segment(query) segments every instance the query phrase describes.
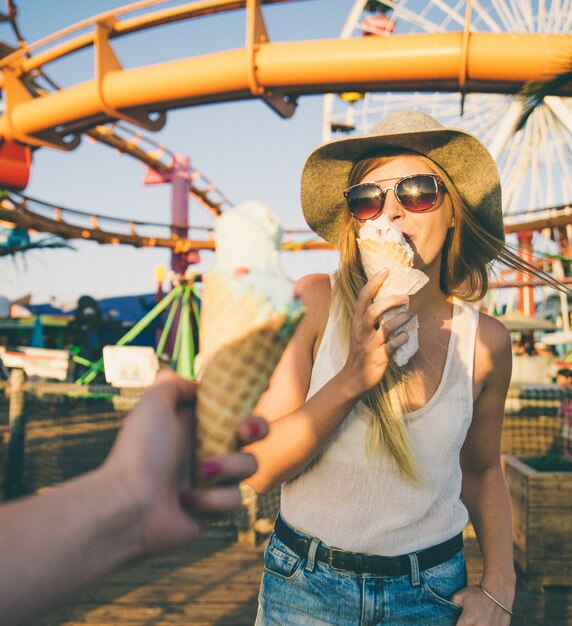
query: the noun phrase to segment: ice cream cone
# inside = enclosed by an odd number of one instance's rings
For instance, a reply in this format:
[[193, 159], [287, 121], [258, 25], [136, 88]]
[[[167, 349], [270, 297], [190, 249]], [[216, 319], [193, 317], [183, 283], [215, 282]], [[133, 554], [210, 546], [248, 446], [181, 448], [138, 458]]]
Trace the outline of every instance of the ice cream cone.
[[199, 352], [196, 363], [198, 379], [195, 439], [194, 484], [198, 483], [196, 469], [204, 458], [227, 453], [236, 448], [235, 429], [238, 423], [251, 414], [260, 396], [267, 387], [272, 374], [303, 313], [294, 295], [294, 286], [279, 266], [281, 231], [277, 218], [266, 206], [256, 202], [249, 202], [222, 213], [215, 225], [215, 237], [217, 258], [213, 269], [203, 275], [203, 285], [199, 339]]
[[[413, 267], [413, 252], [398, 229], [383, 216], [375, 226], [369, 221], [360, 231], [360, 237], [357, 241], [363, 266], [368, 279], [381, 270], [385, 269], [389, 271], [386, 279], [374, 298], [374, 302], [392, 295], [413, 295], [425, 285], [429, 279], [423, 272]], [[404, 366], [419, 348], [418, 335], [418, 321], [416, 316], [401, 326], [398, 332], [406, 332], [408, 336], [407, 342], [396, 350], [393, 356], [394, 362], [400, 366]], [[387, 311], [382, 317], [382, 321], [387, 321], [400, 313], [408, 310], [408, 304]]]
[[427, 276], [421, 271], [411, 267], [408, 255], [400, 245], [393, 242], [380, 242], [368, 239], [358, 241], [362, 261], [366, 274], [369, 278], [382, 269], [388, 269], [389, 273], [384, 283], [376, 295], [375, 301], [393, 294], [411, 295], [417, 292], [428, 280]]
[[197, 454], [199, 462], [205, 458], [226, 453], [236, 448], [235, 429], [238, 423], [250, 415], [260, 396], [267, 387], [271, 376], [294, 330], [292, 325], [285, 333], [284, 326], [285, 320], [278, 317], [252, 329], [246, 334], [222, 346], [203, 363], [197, 394]]

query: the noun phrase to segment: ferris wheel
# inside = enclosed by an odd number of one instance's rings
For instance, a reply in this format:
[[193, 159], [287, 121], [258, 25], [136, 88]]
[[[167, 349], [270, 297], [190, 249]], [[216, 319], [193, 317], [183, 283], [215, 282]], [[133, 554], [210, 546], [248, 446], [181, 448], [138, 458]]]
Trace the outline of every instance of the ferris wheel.
[[[369, 132], [382, 117], [396, 109], [419, 109], [431, 114], [445, 125], [461, 128], [477, 136], [487, 146], [497, 163], [503, 185], [503, 209], [506, 222], [521, 222], [545, 209], [569, 205], [572, 201], [572, 98], [549, 96], [535, 110], [522, 130], [515, 134], [514, 126], [522, 111], [522, 102], [518, 96], [494, 93], [424, 92], [353, 93], [329, 94], [324, 97], [322, 123], [322, 140], [327, 141], [348, 134]], [[345, 38], [369, 36], [394, 37], [403, 34], [436, 33], [465, 30], [465, 25], [470, 23], [470, 31], [510, 33], [567, 34], [572, 30], [572, 0], [430, 0], [357, 0], [348, 15], [340, 37]], [[558, 72], [558, 63], [570, 62], [570, 58], [555, 60], [555, 68], [547, 68], [547, 72]]]

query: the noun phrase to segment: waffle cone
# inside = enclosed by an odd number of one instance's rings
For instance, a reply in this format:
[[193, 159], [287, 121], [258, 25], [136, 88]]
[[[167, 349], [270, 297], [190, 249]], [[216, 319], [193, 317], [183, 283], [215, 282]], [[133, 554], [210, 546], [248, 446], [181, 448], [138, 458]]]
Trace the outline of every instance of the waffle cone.
[[201, 361], [206, 361], [223, 346], [239, 339], [250, 332], [257, 324], [261, 302], [250, 294], [245, 294], [238, 296], [229, 288], [227, 277], [220, 272], [211, 271], [204, 274], [202, 296], [200, 336], [200, 349]]
[[[363, 240], [357, 239], [363, 266], [368, 279], [381, 269], [389, 269], [388, 276], [375, 296], [374, 302], [392, 295], [413, 295], [425, 285], [429, 279], [423, 272], [412, 267], [412, 261], [400, 244], [392, 242], [383, 242], [367, 239]], [[402, 368], [419, 349], [417, 316], [402, 325], [397, 332], [406, 332], [408, 336], [407, 342], [396, 350], [393, 356], [394, 362]], [[382, 320], [387, 321], [399, 313], [408, 311], [408, 304], [403, 306], [391, 309], [383, 314]]]
[[202, 315], [203, 320], [200, 331], [200, 376], [197, 391], [195, 446], [196, 463], [200, 463], [204, 458], [227, 453], [236, 448], [235, 429], [239, 422], [250, 416], [259, 398], [267, 387], [271, 376], [287, 344], [294, 332], [301, 315], [291, 317], [286, 313], [277, 314], [263, 322], [256, 322], [259, 309], [248, 296], [236, 298], [227, 287], [222, 276], [214, 271], [204, 276]]
[[393, 242], [379, 242], [367, 239], [358, 241], [362, 263], [368, 279], [381, 269], [389, 269], [389, 275], [373, 300], [377, 300], [390, 295], [411, 295], [415, 293], [428, 282], [428, 277], [422, 272], [412, 267], [410, 259], [403, 247]]

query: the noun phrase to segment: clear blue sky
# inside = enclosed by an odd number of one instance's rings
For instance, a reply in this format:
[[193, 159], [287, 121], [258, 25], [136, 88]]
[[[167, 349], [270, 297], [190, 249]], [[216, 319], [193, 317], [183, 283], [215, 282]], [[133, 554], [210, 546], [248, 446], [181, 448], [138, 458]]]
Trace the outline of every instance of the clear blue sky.
[[[322, 97], [301, 97], [296, 114], [285, 121], [260, 101], [218, 104], [169, 112], [166, 127], [151, 137], [174, 152], [190, 155], [191, 163], [220, 187], [235, 204], [251, 199], [263, 201], [278, 214], [284, 228], [305, 227], [299, 204], [299, 177], [305, 158], [320, 142]], [[145, 186], [142, 182], [145, 167], [131, 158], [84, 139], [77, 150], [65, 153], [46, 148], [35, 152], [30, 184], [25, 194], [71, 208], [129, 218], [168, 223], [170, 210], [169, 185]], [[1, 259], [0, 295], [13, 299], [30, 292], [35, 303], [51, 300], [69, 301], [86, 294], [98, 297], [146, 293], [154, 290], [154, 269], [158, 264], [168, 266], [170, 254], [167, 250], [137, 249], [127, 246], [105, 246], [75, 240], [76, 251], [33, 251], [15, 260]], [[147, 65], [222, 49], [242, 47], [244, 38], [244, 12], [238, 11], [226, 15], [203, 18], [134, 35], [113, 44], [125, 67]], [[333, 38], [339, 35], [353, 2], [349, 0], [307, 0], [264, 8], [270, 39], [274, 41]], [[127, 3], [113, 0], [25, 0], [18, 3], [20, 28], [28, 42], [33, 42], [80, 20]], [[92, 52], [86, 51], [45, 67], [46, 71], [59, 85], [70, 85], [92, 78]], [[283, 254], [283, 267], [292, 278], [313, 271], [329, 271], [337, 267], [334, 253], [306, 252]], [[212, 219], [198, 204], [191, 203], [191, 222], [211, 227]], [[199, 270], [207, 269], [213, 263], [213, 254], [205, 251]], [[1, 38], [11, 42], [9, 26], [0, 26]]]

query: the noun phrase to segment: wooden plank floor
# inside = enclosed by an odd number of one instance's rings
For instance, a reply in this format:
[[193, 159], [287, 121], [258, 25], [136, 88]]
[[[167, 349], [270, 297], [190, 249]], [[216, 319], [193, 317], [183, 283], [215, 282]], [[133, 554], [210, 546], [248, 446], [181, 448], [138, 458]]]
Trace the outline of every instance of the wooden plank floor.
[[[129, 566], [88, 591], [76, 601], [36, 622], [32, 626], [122, 626], [126, 625], [179, 626], [188, 625], [199, 626], [251, 626], [255, 619], [264, 545], [245, 547], [236, 544], [232, 533], [217, 529], [199, 541], [176, 553]], [[519, 583], [511, 626], [572, 626], [572, 589], [549, 588], [541, 592], [528, 591]], [[476, 582], [480, 577], [482, 567], [479, 549], [473, 538], [465, 541], [470, 584]]]

